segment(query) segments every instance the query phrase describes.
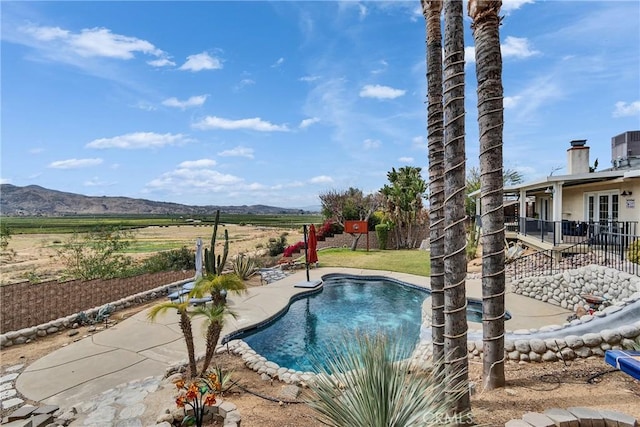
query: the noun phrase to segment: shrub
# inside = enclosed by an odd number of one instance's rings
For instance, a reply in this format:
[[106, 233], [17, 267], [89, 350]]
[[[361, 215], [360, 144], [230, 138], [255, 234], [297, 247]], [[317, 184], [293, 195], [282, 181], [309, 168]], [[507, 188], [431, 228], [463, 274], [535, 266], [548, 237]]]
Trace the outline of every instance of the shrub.
[[627, 256], [629, 260], [629, 261], [633, 262], [637, 264], [640, 264], [640, 240], [635, 240], [629, 247], [627, 252]]
[[286, 247], [286, 237], [287, 233], [282, 233], [279, 238], [270, 238], [268, 242], [267, 247], [270, 256], [276, 256], [283, 253]]
[[379, 249], [383, 250], [387, 249], [387, 245], [389, 236], [389, 233], [391, 229], [391, 224], [386, 223], [382, 223], [375, 226], [376, 236], [377, 236]]
[[294, 253], [298, 253], [305, 248], [305, 243], [302, 241], [300, 241], [295, 244], [287, 247], [283, 252], [283, 257], [291, 257]]
[[167, 271], [194, 270], [195, 268], [195, 252], [183, 246], [181, 249], [176, 249], [157, 253], [144, 260], [138, 269], [143, 273], [151, 273]]

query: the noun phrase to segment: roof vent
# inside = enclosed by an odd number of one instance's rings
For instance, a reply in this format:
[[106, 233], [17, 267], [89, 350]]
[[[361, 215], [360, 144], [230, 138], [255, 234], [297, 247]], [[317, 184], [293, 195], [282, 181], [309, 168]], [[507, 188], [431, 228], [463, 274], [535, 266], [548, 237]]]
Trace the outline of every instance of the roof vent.
[[585, 139], [581, 139], [583, 140], [574, 140], [570, 141], [571, 146], [574, 147], [582, 147], [586, 144], [587, 140]]

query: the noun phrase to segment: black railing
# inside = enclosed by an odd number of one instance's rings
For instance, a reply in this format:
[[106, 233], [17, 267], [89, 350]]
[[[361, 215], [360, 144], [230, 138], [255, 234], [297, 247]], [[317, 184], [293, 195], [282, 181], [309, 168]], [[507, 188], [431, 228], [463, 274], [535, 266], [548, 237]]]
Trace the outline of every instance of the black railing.
[[[536, 276], [543, 276], [557, 274], [569, 270], [593, 264], [609, 267], [635, 275], [640, 277], [640, 267], [637, 256], [637, 250], [634, 257], [633, 252], [638, 242], [632, 247], [633, 242], [640, 241], [640, 236], [617, 233], [613, 234], [596, 234], [585, 237], [583, 241], [567, 247], [543, 250], [514, 260], [508, 267], [513, 279]], [[634, 261], [629, 260], [630, 255]]]

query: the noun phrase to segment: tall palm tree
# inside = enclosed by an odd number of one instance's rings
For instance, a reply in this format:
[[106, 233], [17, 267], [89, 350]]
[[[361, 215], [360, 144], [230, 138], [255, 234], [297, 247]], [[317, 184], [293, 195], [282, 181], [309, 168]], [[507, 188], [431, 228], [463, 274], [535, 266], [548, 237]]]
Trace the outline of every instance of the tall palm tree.
[[436, 375], [441, 375], [444, 370], [444, 343], [443, 339], [444, 327], [444, 265], [443, 261], [444, 249], [444, 217], [443, 213], [444, 191], [443, 111], [442, 98], [442, 35], [440, 18], [442, 14], [442, 2], [438, 0], [433, 1], [421, 0], [422, 8], [426, 23], [427, 49], [427, 81], [428, 111], [427, 125], [428, 131], [429, 180], [430, 224], [430, 256], [431, 274], [430, 279], [432, 311], [432, 337], [434, 366], [440, 370]]
[[147, 317], [152, 321], [156, 319], [158, 315], [172, 309], [174, 309], [178, 311], [180, 318], [180, 327], [184, 337], [187, 349], [189, 365], [189, 376], [192, 378], [196, 376], [197, 372], [194, 341], [193, 337], [191, 320], [188, 309], [190, 303], [188, 299], [186, 301], [180, 302], [164, 302], [153, 306], [149, 312]]
[[205, 335], [206, 339], [206, 349], [203, 364], [199, 376], [204, 376], [212, 361], [215, 351], [224, 323], [224, 319], [227, 314], [235, 317], [236, 314], [228, 310], [226, 306], [221, 304], [217, 305], [213, 305], [196, 306], [191, 313], [194, 316], [202, 316], [206, 318], [205, 327], [206, 325], [206, 331]]
[[472, 26], [475, 44], [476, 72], [478, 87], [478, 116], [480, 151], [480, 176], [482, 224], [482, 249], [483, 337], [483, 385], [486, 390], [505, 386], [504, 361], [505, 274], [503, 188], [503, 106], [502, 63], [499, 32], [501, 0], [478, 1], [470, 0], [468, 6], [468, 12], [473, 21]]
[[445, 370], [451, 382], [447, 384], [445, 392], [452, 403], [451, 413], [461, 420], [470, 412], [470, 400], [468, 385], [467, 323], [466, 314], [466, 258], [465, 207], [465, 132], [464, 85], [465, 81], [464, 60], [463, 7], [462, 0], [445, 0], [444, 5], [445, 28], [444, 41], [444, 78], [443, 85], [445, 136], [444, 141], [444, 185], [445, 189], [444, 216], [445, 220], [444, 263], [445, 278], [444, 283], [444, 302], [445, 328], [444, 332]]

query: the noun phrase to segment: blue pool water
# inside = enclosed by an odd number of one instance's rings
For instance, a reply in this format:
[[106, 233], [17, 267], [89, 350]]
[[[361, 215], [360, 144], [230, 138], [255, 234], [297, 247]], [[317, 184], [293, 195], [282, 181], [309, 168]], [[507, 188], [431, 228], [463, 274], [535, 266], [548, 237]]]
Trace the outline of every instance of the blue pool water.
[[293, 302], [286, 313], [270, 324], [247, 335], [238, 337], [242, 339], [259, 354], [283, 367], [303, 371], [317, 371], [308, 355], [323, 354], [342, 340], [345, 333], [357, 332], [370, 333], [380, 332], [396, 337], [408, 354], [413, 349], [419, 337], [421, 321], [421, 309], [424, 299], [429, 296], [429, 292], [424, 290], [402, 285], [388, 280], [380, 280], [345, 278], [332, 278], [324, 282], [322, 291]]
[[[336, 276], [325, 280], [321, 292], [306, 296], [293, 302], [284, 314], [261, 328], [254, 329], [232, 337], [244, 340], [249, 346], [259, 354], [283, 367], [306, 372], [316, 372], [316, 365], [322, 361], [311, 360], [311, 355], [322, 355], [335, 348], [344, 338], [345, 334], [362, 333], [381, 333], [394, 337], [402, 347], [404, 356], [408, 356], [415, 346], [419, 338], [422, 319], [422, 306], [425, 299], [430, 295], [429, 290], [403, 285], [397, 282], [380, 278], [363, 278]], [[480, 302], [469, 300], [467, 311], [467, 317], [470, 322], [482, 322], [482, 307]], [[508, 312], [506, 320], [510, 318]]]

